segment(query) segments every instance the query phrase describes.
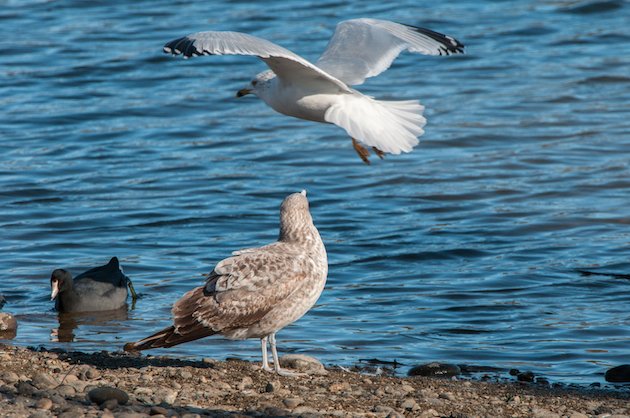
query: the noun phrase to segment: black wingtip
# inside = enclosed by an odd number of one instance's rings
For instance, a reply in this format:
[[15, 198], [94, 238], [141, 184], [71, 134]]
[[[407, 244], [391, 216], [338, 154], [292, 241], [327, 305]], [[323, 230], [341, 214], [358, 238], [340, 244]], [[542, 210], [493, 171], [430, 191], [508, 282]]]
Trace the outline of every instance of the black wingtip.
[[182, 37], [171, 41], [165, 44], [163, 48], [164, 53], [175, 55], [182, 55], [185, 57], [189, 57], [191, 56], [189, 51], [194, 50], [193, 41], [187, 37]]
[[185, 58], [195, 57], [203, 55], [214, 55], [208, 51], [200, 49], [200, 44], [195, 44], [196, 40], [188, 37], [183, 37], [171, 41], [167, 43], [163, 46], [163, 52], [168, 54], [175, 55], [181, 55]]
[[441, 44], [439, 51], [440, 55], [464, 54], [465, 45], [456, 39], [450, 36], [428, 29], [405, 24], [403, 25], [408, 27], [424, 35], [425, 35]]

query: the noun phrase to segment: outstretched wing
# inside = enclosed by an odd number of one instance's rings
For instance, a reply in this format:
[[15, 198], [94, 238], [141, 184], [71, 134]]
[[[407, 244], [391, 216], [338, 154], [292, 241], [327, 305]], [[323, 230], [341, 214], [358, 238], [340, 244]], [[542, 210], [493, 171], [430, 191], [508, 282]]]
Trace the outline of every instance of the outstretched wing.
[[404, 50], [429, 55], [446, 55], [463, 53], [464, 45], [452, 37], [427, 29], [415, 27], [383, 20], [362, 18], [340, 22], [325, 51], [316, 63], [319, 68], [349, 85], [358, 85], [363, 83], [366, 78], [375, 76], [389, 68], [394, 59]]
[[262, 59], [277, 76], [289, 80], [309, 78], [326, 80], [336, 85], [343, 91], [351, 91], [347, 85], [291, 51], [264, 39], [238, 32], [207, 31], [195, 33], [169, 42], [164, 46], [164, 52], [189, 57], [204, 55], [245, 55], [256, 56]]

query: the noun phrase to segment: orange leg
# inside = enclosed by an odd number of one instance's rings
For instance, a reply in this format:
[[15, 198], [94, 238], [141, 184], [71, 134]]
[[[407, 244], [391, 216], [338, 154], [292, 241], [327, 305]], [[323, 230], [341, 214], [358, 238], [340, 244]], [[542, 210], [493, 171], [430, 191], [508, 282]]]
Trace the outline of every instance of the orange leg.
[[375, 147], [372, 147], [372, 149], [377, 156], [381, 159], [384, 159], [385, 155], [385, 153], [379, 149]]
[[368, 160], [369, 155], [369, 151], [360, 144], [353, 137], [352, 139], [352, 143], [355, 150], [364, 163], [369, 165], [370, 163], [369, 158]]

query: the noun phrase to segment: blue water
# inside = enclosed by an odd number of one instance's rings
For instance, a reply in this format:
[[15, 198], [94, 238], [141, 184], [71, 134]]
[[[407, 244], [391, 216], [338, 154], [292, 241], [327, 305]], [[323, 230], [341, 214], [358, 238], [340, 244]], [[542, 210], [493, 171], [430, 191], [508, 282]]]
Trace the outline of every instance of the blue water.
[[[385, 2], [370, 0], [353, 3], [300, 0], [264, 6], [253, 2], [169, 1], [4, 1], [0, 10], [0, 291], [21, 324], [14, 343], [83, 350], [115, 350], [170, 323], [170, 305], [232, 251], [276, 240], [280, 200], [291, 192], [308, 189], [313, 215], [329, 252], [329, 281], [318, 305], [302, 319], [278, 334], [280, 351], [312, 354], [325, 362], [350, 366], [362, 358], [396, 359], [407, 366], [433, 360], [531, 370], [554, 381], [580, 383], [602, 382], [605, 369], [628, 361], [630, 342], [630, 280], [579, 275], [575, 267], [630, 273], [630, 164], [630, 4], [623, 1], [514, 1]], [[455, 36], [467, 46], [465, 56], [436, 57], [402, 54], [389, 71], [359, 87], [362, 92], [384, 99], [421, 99], [429, 122], [420, 145], [411, 153], [363, 165], [342, 129], [280, 116], [251, 96], [237, 100], [234, 96], [265, 64], [251, 57], [202, 57], [185, 61], [161, 53], [164, 42], [200, 30], [236, 30], [263, 36], [315, 61], [340, 20], [361, 16], [383, 18], [427, 27]], [[103, 321], [89, 318], [61, 327], [48, 297], [50, 271], [63, 266], [75, 274], [106, 261], [116, 254], [143, 297], [128, 314]], [[259, 344], [211, 338], [162, 351], [177, 356], [259, 359]]]

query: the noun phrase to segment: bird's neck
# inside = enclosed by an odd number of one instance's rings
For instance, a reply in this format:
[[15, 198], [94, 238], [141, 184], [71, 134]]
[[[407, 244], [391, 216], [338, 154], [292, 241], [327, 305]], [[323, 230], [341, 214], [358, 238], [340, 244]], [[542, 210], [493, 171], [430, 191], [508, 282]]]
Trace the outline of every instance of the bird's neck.
[[317, 251], [323, 248], [323, 243], [316, 227], [311, 223], [301, 223], [297, 224], [282, 225], [280, 229], [279, 241], [287, 243], [311, 247], [315, 247]]
[[71, 304], [75, 301], [79, 299], [79, 297], [73, 285], [73, 281], [67, 279], [64, 284], [64, 288], [59, 293], [57, 297], [58, 299], [59, 305], [64, 306]]

